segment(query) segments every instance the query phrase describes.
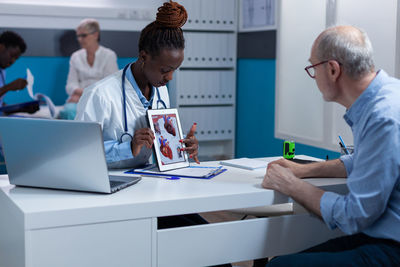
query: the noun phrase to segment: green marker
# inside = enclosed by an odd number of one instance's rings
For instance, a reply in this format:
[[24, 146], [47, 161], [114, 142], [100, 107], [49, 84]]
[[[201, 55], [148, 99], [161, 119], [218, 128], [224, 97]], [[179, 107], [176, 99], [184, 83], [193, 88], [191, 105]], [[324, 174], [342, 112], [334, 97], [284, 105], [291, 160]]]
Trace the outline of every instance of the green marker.
[[290, 159], [294, 158], [295, 154], [295, 142], [293, 141], [284, 141], [283, 146], [283, 157], [286, 159]]

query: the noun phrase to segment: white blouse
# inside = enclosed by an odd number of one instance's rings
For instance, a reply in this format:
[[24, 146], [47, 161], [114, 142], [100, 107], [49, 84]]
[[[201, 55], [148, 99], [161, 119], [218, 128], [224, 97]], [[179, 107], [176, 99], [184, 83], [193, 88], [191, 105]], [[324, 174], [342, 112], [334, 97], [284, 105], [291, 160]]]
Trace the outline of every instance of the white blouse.
[[87, 61], [87, 53], [85, 49], [81, 49], [75, 52], [71, 55], [69, 71], [66, 88], [67, 95], [71, 95], [75, 89], [79, 88], [83, 89], [92, 84], [96, 82], [117, 71], [118, 71], [117, 58], [116, 53], [110, 49], [106, 48], [100, 45], [95, 53], [95, 57], [93, 65], [91, 67]]

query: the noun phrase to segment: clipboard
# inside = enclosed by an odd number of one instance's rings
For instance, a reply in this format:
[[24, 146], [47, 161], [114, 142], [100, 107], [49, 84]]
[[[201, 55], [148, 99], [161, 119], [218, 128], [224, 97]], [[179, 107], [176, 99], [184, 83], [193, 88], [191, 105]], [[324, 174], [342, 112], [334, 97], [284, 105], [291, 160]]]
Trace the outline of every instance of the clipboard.
[[8, 114], [19, 112], [25, 108], [32, 107], [32, 110], [39, 110], [39, 107], [40, 101], [36, 100], [27, 102], [20, 103], [7, 105], [0, 107], [0, 112], [2, 112]]
[[[125, 172], [125, 173], [130, 174], [138, 174], [145, 177], [152, 177], [165, 178], [173, 180], [183, 178], [207, 179], [210, 179], [226, 171], [227, 169], [221, 166], [215, 167], [195, 166], [191, 166], [179, 169], [169, 171], [159, 172], [157, 166], [152, 165], [146, 168], [140, 169], [132, 169]], [[197, 176], [192, 174], [197, 172]]]

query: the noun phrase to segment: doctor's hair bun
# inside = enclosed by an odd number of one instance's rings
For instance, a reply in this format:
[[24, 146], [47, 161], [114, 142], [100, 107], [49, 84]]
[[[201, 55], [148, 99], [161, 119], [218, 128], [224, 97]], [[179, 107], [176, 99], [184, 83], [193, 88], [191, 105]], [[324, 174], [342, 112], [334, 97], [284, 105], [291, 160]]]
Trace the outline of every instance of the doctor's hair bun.
[[139, 40], [139, 52], [144, 51], [154, 56], [158, 55], [162, 49], [184, 49], [185, 45], [185, 41], [181, 27], [184, 25], [187, 19], [187, 12], [183, 6], [173, 1], [170, 1], [163, 4], [162, 6], [158, 8], [158, 12], [156, 16], [156, 20], [146, 26], [141, 32]]
[[188, 16], [185, 8], [181, 5], [176, 2], [170, 1], [169, 2], [165, 2], [162, 6], [158, 8], [158, 12], [156, 16], [156, 20], [155, 22], [159, 27], [176, 28], [180, 28], [186, 23], [187, 19]]

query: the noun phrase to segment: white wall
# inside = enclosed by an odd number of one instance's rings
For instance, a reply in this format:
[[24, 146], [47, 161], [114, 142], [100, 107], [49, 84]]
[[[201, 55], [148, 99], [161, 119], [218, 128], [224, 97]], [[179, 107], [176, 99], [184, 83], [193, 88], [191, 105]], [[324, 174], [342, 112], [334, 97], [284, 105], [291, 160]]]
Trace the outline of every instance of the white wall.
[[337, 104], [324, 102], [314, 80], [309, 77], [304, 70], [305, 65], [309, 65], [308, 60], [312, 44], [320, 32], [332, 24], [351, 24], [363, 28], [368, 34], [374, 47], [375, 63], [377, 69], [384, 68], [390, 75], [399, 74], [399, 52], [398, 16], [399, 0], [385, 0], [381, 1], [371, 0], [304, 0], [300, 1], [290, 0], [281, 0], [278, 15], [278, 30], [277, 65], [275, 131], [275, 136], [279, 138], [292, 139], [301, 143], [332, 150], [339, 151], [337, 135], [342, 135], [346, 143], [351, 144], [352, 140], [351, 130], [344, 121], [342, 117], [345, 111], [344, 107]]
[[0, 1], [0, 27], [7, 27], [65, 29], [74, 29], [82, 18], [90, 17], [98, 19], [101, 25], [103, 30], [127, 30], [138, 31], [145, 27], [148, 23], [154, 20], [157, 9], [164, 1], [160, 0], [87, 0], [83, 1], [75, 0], [64, 1], [44, 0], [15, 0], [11, 1]]

